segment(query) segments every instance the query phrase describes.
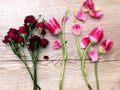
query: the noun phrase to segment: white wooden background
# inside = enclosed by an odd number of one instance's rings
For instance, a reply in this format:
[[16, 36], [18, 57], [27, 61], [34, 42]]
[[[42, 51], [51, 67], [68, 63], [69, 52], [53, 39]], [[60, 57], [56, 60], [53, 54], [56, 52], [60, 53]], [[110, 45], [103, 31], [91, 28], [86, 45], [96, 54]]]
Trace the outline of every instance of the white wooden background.
[[[12, 28], [17, 28], [23, 24], [24, 17], [31, 14], [36, 16], [36, 17], [41, 14], [46, 19], [50, 18], [51, 16], [55, 16], [59, 21], [64, 14], [65, 10], [69, 5], [70, 8], [70, 12], [69, 14], [70, 18], [66, 26], [66, 31], [65, 29], [67, 44], [67, 50], [68, 58], [66, 66], [64, 84], [63, 89], [66, 90], [87, 90], [87, 88], [81, 75], [80, 63], [75, 45], [75, 41], [74, 37], [71, 33], [71, 27], [73, 18], [74, 20], [73, 14], [73, 10], [79, 10], [83, 1], [84, 0], [0, 0], [0, 90], [32, 90], [32, 81], [26, 69], [23, 64], [13, 53], [8, 46], [3, 43], [2, 42], [3, 39], [7, 32], [9, 28], [14, 27]], [[105, 31], [105, 35], [104, 39], [107, 38], [111, 38], [114, 42], [114, 46], [112, 50], [108, 53], [100, 57], [99, 68], [98, 66], [99, 74], [100, 86], [100, 90], [120, 90], [120, 36], [120, 0], [94, 0], [97, 6], [101, 7], [104, 11], [105, 14], [102, 19], [98, 20], [90, 17], [88, 19], [85, 23], [79, 22], [81, 24], [82, 28], [82, 34], [80, 38], [80, 40], [83, 35], [88, 34], [88, 33], [94, 26], [98, 26], [102, 27]], [[50, 39], [50, 43], [48, 47], [41, 53], [37, 67], [38, 78], [38, 82], [42, 89], [43, 90], [58, 90], [59, 84], [59, 79], [61, 67], [61, 60], [62, 58], [61, 49], [57, 50], [53, 50], [52, 48], [52, 44], [51, 44], [55, 38], [51, 34], [47, 34], [46, 37]], [[88, 61], [86, 61], [86, 65], [87, 69], [89, 72], [89, 80], [92, 85], [93, 89], [93, 90], [97, 90], [95, 89], [94, 68], [94, 64]], [[48, 55], [51, 59], [46, 61], [42, 59], [44, 55]], [[32, 65], [30, 61], [28, 61], [29, 65], [30, 66], [32, 70]], [[28, 58], [29, 60], [29, 55]]]

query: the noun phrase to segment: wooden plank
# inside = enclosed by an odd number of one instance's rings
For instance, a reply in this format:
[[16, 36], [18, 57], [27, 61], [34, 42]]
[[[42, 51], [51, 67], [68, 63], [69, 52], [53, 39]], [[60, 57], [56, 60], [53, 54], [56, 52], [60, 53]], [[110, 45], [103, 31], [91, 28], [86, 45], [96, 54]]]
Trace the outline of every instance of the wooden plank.
[[[0, 62], [0, 89], [3, 90], [9, 90], [7, 89], [14, 90], [32, 90], [32, 82], [28, 73], [26, 70], [26, 69], [22, 63], [18, 61], [17, 62], [11, 61], [7, 62]], [[38, 62], [37, 69], [38, 77], [38, 81], [39, 85], [41, 85], [42, 90], [59, 90], [58, 85], [59, 87], [59, 80], [61, 64], [61, 61], [40, 61], [42, 62]], [[99, 74], [100, 86], [100, 90], [120, 90], [120, 86], [119, 88], [120, 82], [120, 77], [119, 79], [120, 73], [119, 74], [120, 68], [120, 61], [114, 61], [109, 62], [100, 62], [99, 65], [99, 70], [98, 68]], [[75, 60], [68, 60], [66, 64], [65, 74], [64, 85], [63, 90], [88, 90], [86, 87], [86, 86], [81, 75], [80, 62]], [[95, 86], [94, 71], [94, 64], [92, 63], [86, 63], [87, 70], [89, 71], [88, 76], [90, 82], [93, 88], [93, 90], [96, 90]], [[32, 69], [32, 65], [29, 61], [28, 63], [30, 68]]]

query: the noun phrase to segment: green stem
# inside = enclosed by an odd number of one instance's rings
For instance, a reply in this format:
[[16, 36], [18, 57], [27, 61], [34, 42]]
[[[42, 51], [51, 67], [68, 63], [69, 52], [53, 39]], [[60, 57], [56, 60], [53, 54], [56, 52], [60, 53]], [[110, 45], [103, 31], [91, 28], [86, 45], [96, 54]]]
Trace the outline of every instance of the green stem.
[[95, 76], [96, 82], [96, 87], [97, 89], [95, 90], [99, 90], [99, 84], [98, 73], [97, 74], [98, 70], [97, 72], [98, 61], [96, 61], [94, 65]]
[[[36, 62], [34, 62], [34, 79], [37, 84], [37, 77], [36, 66]], [[37, 90], [37, 86], [34, 82], [34, 90]]]
[[[62, 50], [63, 56], [62, 65], [60, 79], [59, 90], [62, 90], [63, 86], [63, 82], [65, 69], [65, 63], [67, 59], [67, 54], [66, 47], [65, 34], [64, 32], [65, 28], [65, 21], [63, 21], [62, 26], [62, 35], [60, 35], [60, 40], [62, 44]], [[69, 12], [67, 12], [64, 17], [65, 18], [66, 18], [66, 17], [68, 13]], [[64, 20], [65, 20], [66, 19], [64, 19]]]
[[86, 71], [85, 66], [85, 59], [88, 51], [92, 44], [92, 41], [86, 48], [83, 54], [82, 63], [82, 68], [81, 68], [82, 70], [82, 74], [86, 84], [89, 90], [92, 90], [92, 88], [87, 79]]
[[32, 59], [34, 70], [34, 81], [35, 81], [33, 84], [34, 88], [33, 86], [34, 90], [37, 90], [36, 84], [35, 83], [37, 83], [37, 78], [36, 65], [36, 59], [35, 54], [37, 53], [33, 52], [32, 53]]
[[79, 43], [79, 38], [77, 34], [75, 37], [76, 41], [76, 45], [79, 56], [81, 62], [82, 61], [81, 50]]

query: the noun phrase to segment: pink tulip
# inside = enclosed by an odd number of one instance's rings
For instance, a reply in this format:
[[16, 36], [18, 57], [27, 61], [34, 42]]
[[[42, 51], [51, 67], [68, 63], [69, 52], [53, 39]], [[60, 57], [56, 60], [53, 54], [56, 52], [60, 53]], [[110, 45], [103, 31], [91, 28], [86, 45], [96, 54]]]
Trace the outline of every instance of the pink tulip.
[[69, 18], [67, 15], [66, 17], [62, 17], [62, 23], [66, 23]]
[[61, 32], [60, 25], [54, 17], [52, 17], [52, 18], [46, 21], [45, 24], [47, 28], [51, 33], [56, 35], [60, 33]]
[[96, 50], [92, 49], [88, 51], [88, 56], [90, 57], [91, 61], [95, 62], [96, 61], [98, 60], [98, 54]]
[[86, 48], [90, 42], [90, 40], [89, 35], [87, 35], [83, 37], [80, 43], [81, 47], [82, 48]]
[[105, 40], [101, 43], [100, 50], [99, 48], [100, 53], [105, 53], [111, 50], [112, 46], [113, 46], [113, 42], [109, 39]]
[[93, 0], [85, 0], [82, 6], [82, 11], [84, 12], [88, 12], [89, 10], [94, 8], [94, 5]]
[[62, 45], [59, 39], [55, 40], [53, 43], [53, 47], [54, 49], [58, 49], [62, 47]]
[[104, 35], [103, 34], [103, 29], [99, 28], [100, 27], [95, 27], [89, 35], [90, 36], [90, 40], [95, 43], [97, 43], [102, 39]]
[[74, 16], [79, 20], [84, 21], [87, 19], [87, 14], [79, 10], [78, 12], [74, 12]]
[[73, 35], [76, 35], [74, 36], [79, 35], [80, 35], [81, 31], [81, 27], [80, 24], [73, 24], [72, 27], [72, 31]]
[[89, 13], [92, 17], [97, 18], [101, 18], [103, 16], [104, 12], [99, 8], [95, 6], [95, 8], [90, 10], [89, 9]]

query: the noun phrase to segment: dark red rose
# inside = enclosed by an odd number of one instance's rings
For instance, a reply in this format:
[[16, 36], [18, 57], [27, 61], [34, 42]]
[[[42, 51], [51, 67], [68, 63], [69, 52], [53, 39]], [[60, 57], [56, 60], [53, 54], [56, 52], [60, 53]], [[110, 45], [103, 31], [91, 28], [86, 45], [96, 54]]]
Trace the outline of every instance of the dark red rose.
[[37, 28], [45, 28], [45, 24], [43, 22], [39, 22], [37, 25]]
[[19, 35], [18, 30], [14, 29], [15, 28], [10, 28], [8, 32], [7, 33], [7, 34], [4, 39], [3, 42], [6, 43], [7, 43], [12, 40], [14, 43], [19, 43], [23, 42], [23, 38]]
[[37, 30], [41, 33], [39, 34], [45, 35], [46, 33], [45, 28], [45, 24], [43, 22], [39, 22], [37, 25]]
[[34, 16], [32, 15], [28, 15], [30, 16], [26, 16], [24, 21], [25, 25], [28, 25], [29, 24], [33, 26], [34, 27], [38, 22]]
[[7, 33], [10, 39], [15, 41], [19, 35], [18, 31], [15, 29], [14, 28], [10, 28], [8, 32]]
[[40, 46], [40, 42], [41, 40], [39, 36], [34, 36], [29, 40], [29, 43], [28, 47], [29, 45], [29, 50], [32, 51], [37, 50]]
[[20, 26], [18, 32], [20, 33], [18, 34], [23, 34], [28, 35], [29, 34], [29, 30], [28, 30], [27, 26]]
[[43, 38], [42, 38], [40, 42], [41, 42], [42, 47], [45, 48], [49, 43], [49, 41], [47, 39]]
[[4, 40], [1, 40], [5, 43], [8, 43], [10, 39], [8, 35], [7, 34], [4, 38]]
[[23, 37], [19, 36], [18, 35], [17, 42], [18, 43], [22, 43], [23, 41]]

